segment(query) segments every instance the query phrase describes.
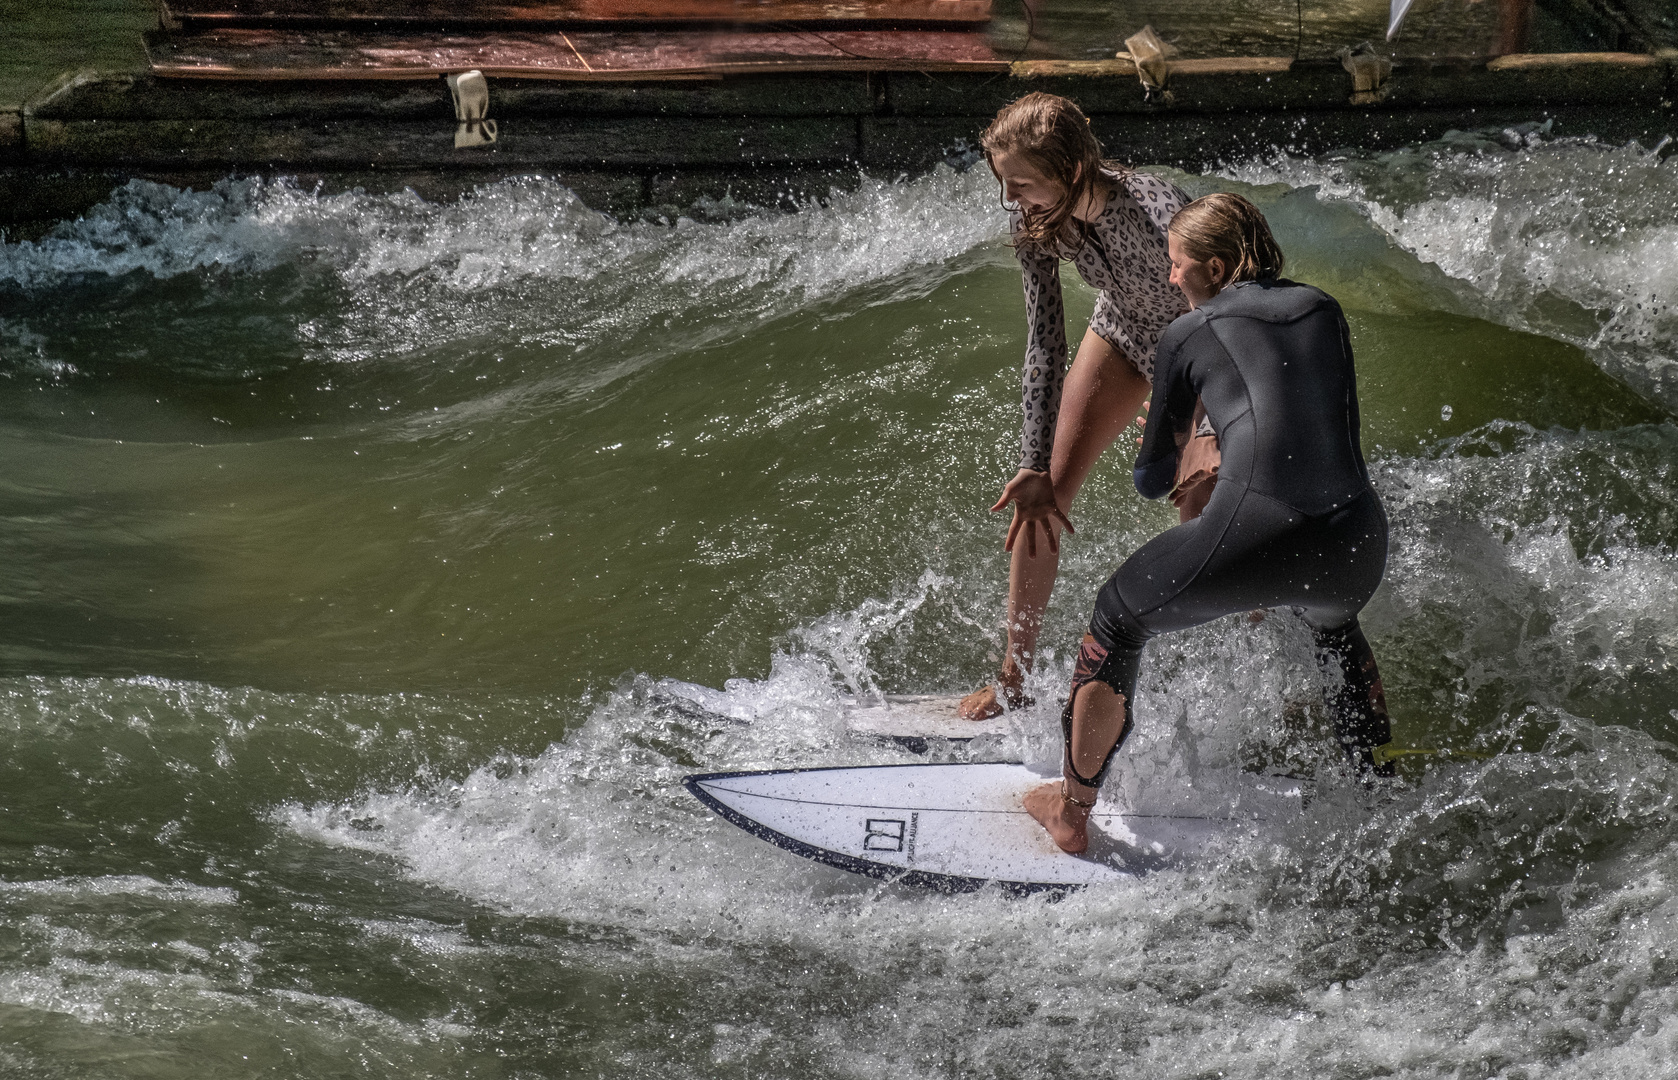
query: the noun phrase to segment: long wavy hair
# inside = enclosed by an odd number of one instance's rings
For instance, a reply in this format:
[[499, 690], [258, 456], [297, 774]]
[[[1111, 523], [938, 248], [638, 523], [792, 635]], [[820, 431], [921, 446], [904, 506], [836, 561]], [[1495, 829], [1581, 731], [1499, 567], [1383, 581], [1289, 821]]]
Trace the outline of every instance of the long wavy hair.
[[1190, 202], [1179, 210], [1170, 223], [1169, 232], [1177, 237], [1184, 251], [1198, 261], [1220, 258], [1228, 269], [1221, 286], [1249, 280], [1265, 280], [1279, 277], [1286, 261], [1261, 211], [1245, 197], [1231, 193], [1215, 193]]
[[[1103, 168], [1126, 175], [1130, 170], [1122, 164], [1104, 159], [1099, 141], [1091, 131], [1089, 121], [1076, 104], [1065, 97], [1034, 91], [1004, 106], [981, 136], [981, 146], [994, 175], [996, 154], [1006, 154], [1020, 160], [1065, 191], [1056, 203], [1044, 210], [1023, 210], [1021, 226], [1013, 241], [1054, 252], [1062, 242], [1078, 249], [1086, 240], [1087, 226], [1072, 215], [1097, 188]], [[1008, 205], [1004, 186], [1001, 204], [1010, 211], [1022, 208]]]

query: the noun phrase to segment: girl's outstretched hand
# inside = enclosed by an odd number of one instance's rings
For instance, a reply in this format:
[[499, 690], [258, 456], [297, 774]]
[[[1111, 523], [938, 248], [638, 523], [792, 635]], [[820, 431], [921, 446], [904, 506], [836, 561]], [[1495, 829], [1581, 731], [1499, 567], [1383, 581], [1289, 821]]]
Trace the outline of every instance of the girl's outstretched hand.
[[1050, 522], [1057, 521], [1070, 533], [1076, 533], [1072, 524], [1058, 505], [1049, 473], [1022, 469], [1004, 488], [998, 501], [991, 508], [992, 512], [1001, 510], [1011, 502], [1015, 504], [1014, 514], [1004, 545], [1005, 551], [1012, 552], [1020, 534], [1024, 531], [1028, 555], [1034, 559], [1037, 554], [1036, 529], [1041, 528], [1045, 534], [1050, 552], [1059, 553], [1058, 538]]

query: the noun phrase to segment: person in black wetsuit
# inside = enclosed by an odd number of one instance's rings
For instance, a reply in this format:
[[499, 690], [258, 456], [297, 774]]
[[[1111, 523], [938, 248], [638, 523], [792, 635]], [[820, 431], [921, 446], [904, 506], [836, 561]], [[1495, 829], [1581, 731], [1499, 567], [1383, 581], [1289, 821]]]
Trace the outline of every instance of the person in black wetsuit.
[[1170, 326], [1159, 343], [1149, 416], [1135, 470], [1135, 487], [1148, 499], [1169, 493], [1198, 397], [1223, 449], [1217, 484], [1201, 516], [1155, 537], [1128, 559], [1099, 592], [1088, 634], [1083, 639], [1064, 716], [1063, 780], [1028, 792], [1025, 806], [1065, 851], [1081, 852], [1087, 844], [1085, 824], [1112, 757], [1134, 724], [1131, 709], [1143, 646], [1150, 637], [1255, 608], [1292, 608], [1313, 628], [1319, 663], [1339, 679], [1328, 700], [1339, 742], [1360, 770], [1390, 776], [1390, 764], [1377, 761], [1373, 750], [1390, 740], [1390, 725], [1376, 662], [1355, 618], [1382, 580], [1387, 548], [1387, 522], [1361, 453], [1355, 376], [1348, 327], [1337, 301], [1315, 288], [1279, 278], [1283, 258], [1259, 210], [1238, 195], [1214, 194], [1187, 205], [1172, 221], [1168, 237], [1173, 277], [1193, 308]]

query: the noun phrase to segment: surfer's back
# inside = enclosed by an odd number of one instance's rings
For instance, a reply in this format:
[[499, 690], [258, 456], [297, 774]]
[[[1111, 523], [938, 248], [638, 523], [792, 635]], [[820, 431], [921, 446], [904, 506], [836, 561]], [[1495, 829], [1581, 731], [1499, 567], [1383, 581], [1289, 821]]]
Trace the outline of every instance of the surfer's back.
[[1169, 376], [1199, 396], [1218, 435], [1223, 458], [1218, 482], [1242, 484], [1309, 514], [1327, 513], [1366, 490], [1367, 474], [1359, 442], [1355, 374], [1346, 322], [1337, 301], [1319, 289], [1280, 278], [1235, 284], [1176, 322], [1160, 346]]

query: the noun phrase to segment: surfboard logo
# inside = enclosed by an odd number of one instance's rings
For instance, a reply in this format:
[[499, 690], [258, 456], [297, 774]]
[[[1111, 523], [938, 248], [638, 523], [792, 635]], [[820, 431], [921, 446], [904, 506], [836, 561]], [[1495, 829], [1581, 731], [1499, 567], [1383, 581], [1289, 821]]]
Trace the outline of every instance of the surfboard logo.
[[907, 823], [904, 819], [891, 819], [869, 818], [865, 822], [865, 835], [863, 849], [867, 851], [903, 852]]

